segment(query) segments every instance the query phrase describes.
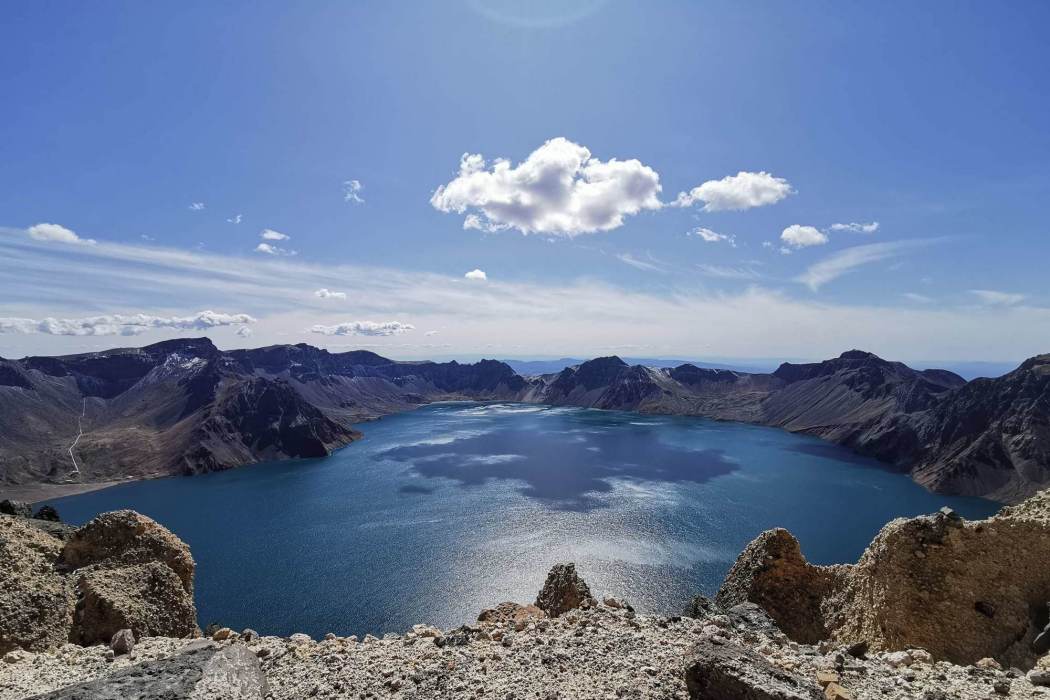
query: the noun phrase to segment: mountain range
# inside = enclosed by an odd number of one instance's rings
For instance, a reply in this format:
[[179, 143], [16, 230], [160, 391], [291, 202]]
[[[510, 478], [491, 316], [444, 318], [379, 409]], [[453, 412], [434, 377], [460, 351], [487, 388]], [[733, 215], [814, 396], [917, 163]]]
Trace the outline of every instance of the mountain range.
[[916, 370], [856, 349], [819, 363], [783, 364], [772, 373], [753, 373], [683, 364], [669, 368], [630, 364], [617, 357], [595, 358], [546, 375], [522, 376], [504, 362], [400, 362], [366, 351], [333, 353], [304, 344], [221, 351], [207, 338], [170, 340], [140, 348], [125, 348], [78, 355], [0, 360], [0, 491], [28, 484], [82, 484], [221, 470], [272, 459], [321, 457], [361, 436], [358, 427], [365, 421], [440, 400], [514, 401], [702, 417], [767, 425], [822, 438], [883, 462], [934, 491], [1015, 502], [1050, 484], [1050, 355], [1037, 355], [1001, 377], [968, 381], [948, 370]]

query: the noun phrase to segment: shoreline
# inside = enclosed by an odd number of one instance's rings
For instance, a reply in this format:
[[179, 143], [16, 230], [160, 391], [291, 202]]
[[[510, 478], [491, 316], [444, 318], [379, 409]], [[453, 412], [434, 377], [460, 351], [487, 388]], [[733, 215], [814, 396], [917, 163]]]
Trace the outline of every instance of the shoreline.
[[16, 501], [24, 501], [35, 505], [44, 501], [82, 494], [104, 489], [121, 484], [144, 480], [146, 479], [127, 479], [123, 480], [65, 484], [43, 483], [12, 485], [0, 487], [0, 500], [8, 499]]

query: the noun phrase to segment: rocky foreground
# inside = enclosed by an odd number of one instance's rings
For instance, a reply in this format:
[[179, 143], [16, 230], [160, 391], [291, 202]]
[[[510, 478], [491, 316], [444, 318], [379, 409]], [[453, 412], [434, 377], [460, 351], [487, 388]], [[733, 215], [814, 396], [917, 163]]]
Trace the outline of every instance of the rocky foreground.
[[159, 524], [130, 510], [109, 513], [76, 530], [25, 516], [0, 515], [0, 699], [17, 698], [446, 698], [696, 698], [702, 700], [798, 700], [1050, 698], [1050, 491], [985, 521], [967, 522], [948, 512], [889, 523], [856, 565], [820, 567], [806, 563], [795, 539], [782, 529], [761, 534], [740, 556], [714, 601], [698, 595], [680, 617], [637, 614], [625, 600], [595, 594], [570, 564], [555, 565], [533, 604], [503, 603], [481, 613], [475, 622], [449, 631], [419, 624], [403, 633], [376, 637], [264, 637], [251, 630], [209, 629], [201, 637], [192, 600], [194, 562], [186, 545]]

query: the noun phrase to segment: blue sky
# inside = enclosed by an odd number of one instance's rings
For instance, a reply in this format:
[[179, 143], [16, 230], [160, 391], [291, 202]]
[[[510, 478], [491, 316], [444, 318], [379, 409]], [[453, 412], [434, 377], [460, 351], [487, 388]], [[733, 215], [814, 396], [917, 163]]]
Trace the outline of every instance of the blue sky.
[[[820, 358], [857, 345], [899, 359], [1013, 360], [1050, 350], [1050, 298], [1045, 275], [1050, 251], [1044, 204], [1050, 191], [1046, 28], [1050, 13], [1047, 3], [778, 3], [478, 2], [26, 3], [6, 5], [0, 33], [0, 297], [0, 356], [74, 352], [207, 332], [221, 347], [304, 341], [333, 348], [369, 347], [396, 357], [597, 355]], [[480, 154], [463, 173], [461, 156]], [[563, 188], [548, 191], [537, 172]]]

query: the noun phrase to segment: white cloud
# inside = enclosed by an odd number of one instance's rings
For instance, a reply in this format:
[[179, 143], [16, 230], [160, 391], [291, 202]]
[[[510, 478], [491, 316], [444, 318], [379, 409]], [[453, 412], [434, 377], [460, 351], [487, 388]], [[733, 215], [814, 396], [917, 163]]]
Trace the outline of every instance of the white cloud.
[[487, 280], [487, 274], [483, 271], [479, 269], [475, 269], [465, 273], [464, 277], [469, 280], [482, 281]]
[[242, 326], [236, 331], [236, 335], [243, 338], [252, 337], [252, 329], [247, 326]]
[[430, 201], [432, 206], [442, 212], [467, 213], [463, 228], [477, 228], [489, 231], [516, 229], [525, 234], [536, 233], [571, 236], [615, 229], [622, 225], [626, 216], [661, 208], [659, 174], [636, 159], [600, 161], [585, 147], [559, 136], [547, 141], [516, 166], [506, 159], [496, 159], [489, 165], [480, 154], [463, 154], [456, 178], [436, 190]]
[[243, 219], [243, 215], [239, 213], [231, 218], [227, 218], [226, 221], [233, 224], [240, 224]]
[[663, 273], [667, 271], [662, 263], [649, 255], [647, 259], [641, 259], [629, 253], [621, 253], [616, 255], [617, 259], [626, 264], [639, 270]]
[[324, 299], [328, 298], [345, 300], [348, 295], [344, 292], [333, 291], [326, 288], [322, 288], [315, 291], [314, 295], [319, 298]]
[[61, 319], [49, 317], [38, 320], [26, 318], [0, 318], [0, 333], [42, 334], [71, 336], [136, 335], [155, 329], [182, 330], [205, 330], [225, 326], [255, 323], [256, 319], [247, 314], [226, 314], [208, 310], [184, 317], [165, 317], [142, 314], [123, 315], [114, 314], [74, 319]]
[[860, 245], [839, 251], [812, 265], [795, 280], [808, 286], [811, 290], [816, 291], [824, 285], [861, 266], [896, 257], [902, 254], [906, 249], [929, 243], [929, 240], [913, 240]]
[[425, 331], [424, 335], [428, 337], [434, 336], [440, 333], [436, 330]]
[[344, 201], [356, 204], [363, 204], [365, 200], [360, 196], [363, 186], [359, 180], [354, 179], [343, 181], [343, 189]]
[[264, 229], [260, 232], [260, 236], [263, 240], [276, 241], [290, 240], [290, 236], [280, 232], [270, 229]]
[[687, 192], [680, 192], [672, 206], [687, 207], [700, 202], [704, 203], [703, 210], [709, 212], [727, 210], [738, 211], [773, 204], [780, 201], [794, 192], [787, 180], [776, 177], [766, 172], [751, 172], [741, 171], [737, 175], [727, 176], [719, 180], [707, 181]]
[[780, 238], [787, 245], [796, 249], [806, 247], [826, 244], [829, 240], [827, 235], [815, 227], [795, 224], [789, 226], [783, 230]]
[[703, 241], [715, 243], [720, 242], [728, 242], [731, 247], [736, 247], [736, 239], [734, 235], [730, 235], [718, 233], [710, 229], [702, 227], [698, 227], [688, 232], [686, 235], [700, 237]]
[[933, 303], [934, 299], [926, 295], [912, 292], [901, 293], [903, 297], [913, 302], [925, 304]]
[[976, 296], [984, 304], [995, 306], [1011, 306], [1016, 305], [1025, 300], [1026, 295], [1022, 294], [1005, 292], [993, 290], [977, 289], [973, 289], [969, 292]]
[[414, 326], [396, 321], [377, 322], [369, 321], [356, 321], [352, 322], [345, 322], [333, 325], [326, 325], [318, 324], [311, 327], [310, 332], [330, 336], [362, 335], [367, 336], [391, 336], [414, 330]]
[[194, 211], [200, 211], [205, 209], [205, 203], [201, 202], [192, 202], [188, 208]]
[[283, 248], [264, 241], [285, 241], [290, 239], [290, 236], [272, 229], [263, 229], [260, 233], [260, 237], [264, 242], [259, 243], [254, 250], [257, 252], [273, 256], [293, 256], [297, 254], [297, 251]]
[[830, 230], [835, 231], [847, 231], [857, 233], [873, 233], [877, 231], [880, 225], [878, 221], [874, 221], [869, 223], [859, 223], [855, 222], [847, 223], [835, 223], [830, 226]]
[[82, 238], [73, 231], [65, 227], [58, 224], [48, 223], [40, 223], [30, 227], [26, 230], [29, 236], [35, 240], [41, 241], [91, 245], [97, 244], [95, 240]]

